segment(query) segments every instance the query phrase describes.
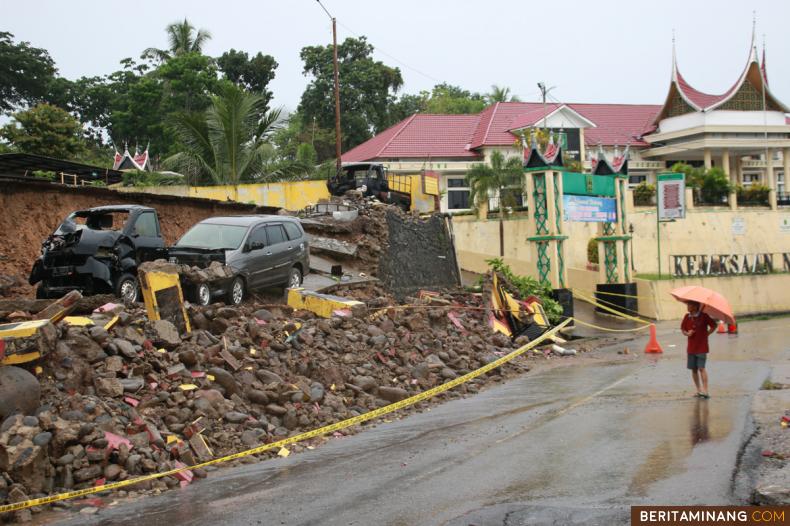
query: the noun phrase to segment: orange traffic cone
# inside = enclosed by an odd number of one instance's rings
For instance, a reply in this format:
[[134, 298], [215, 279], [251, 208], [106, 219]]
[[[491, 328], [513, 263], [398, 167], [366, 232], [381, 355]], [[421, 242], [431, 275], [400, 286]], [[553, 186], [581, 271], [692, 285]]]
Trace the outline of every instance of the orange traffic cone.
[[649, 340], [645, 348], [644, 353], [662, 353], [663, 351], [660, 345], [657, 340], [656, 333], [656, 329], [655, 324], [650, 323], [650, 335]]
[[717, 333], [722, 334], [723, 334], [727, 333], [727, 329], [723, 321], [720, 320], [718, 323]]

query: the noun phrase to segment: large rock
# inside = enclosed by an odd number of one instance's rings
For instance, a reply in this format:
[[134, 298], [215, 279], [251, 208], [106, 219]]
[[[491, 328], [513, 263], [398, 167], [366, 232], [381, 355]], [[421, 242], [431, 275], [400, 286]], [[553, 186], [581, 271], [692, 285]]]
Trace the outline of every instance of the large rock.
[[52, 467], [45, 449], [35, 445], [26, 440], [15, 446], [10, 446], [0, 443], [0, 469], [8, 473], [14, 481], [22, 484], [32, 493], [43, 492], [46, 479], [51, 473]]
[[278, 383], [284, 383], [283, 378], [276, 374], [270, 371], [264, 369], [260, 369], [254, 373], [258, 379], [265, 384]]
[[155, 332], [155, 338], [154, 343], [169, 348], [173, 348], [177, 346], [181, 343], [181, 339], [178, 330], [174, 324], [167, 320], [157, 320], [152, 323], [152, 327]]
[[94, 384], [98, 395], [105, 397], [118, 397], [124, 394], [124, 386], [118, 378], [96, 378]]
[[41, 387], [35, 376], [24, 369], [12, 366], [0, 367], [0, 419], [4, 419], [10, 415], [15, 413], [32, 414], [40, 406]]
[[78, 470], [73, 474], [74, 478], [77, 482], [83, 482], [91, 480], [97, 478], [102, 475], [103, 471], [101, 466], [97, 464], [94, 464], [87, 467]]
[[115, 329], [115, 334], [120, 338], [131, 342], [137, 345], [142, 345], [145, 340], [145, 336], [139, 331], [135, 328], [131, 326], [126, 326]]
[[223, 388], [228, 396], [235, 394], [239, 394], [239, 387], [232, 374], [224, 369], [217, 367], [209, 369], [207, 373], [214, 376], [215, 382]]
[[378, 396], [383, 399], [392, 403], [408, 398], [409, 394], [405, 389], [394, 387], [379, 387], [378, 392]]
[[68, 344], [72, 352], [84, 359], [86, 361], [92, 364], [105, 359], [107, 356], [103, 349], [93, 339], [81, 334], [73, 334], [68, 341]]
[[112, 342], [118, 350], [120, 354], [129, 359], [133, 359], [137, 357], [137, 352], [133, 344], [129, 340], [118, 338], [114, 338]]
[[378, 385], [374, 377], [368, 376], [362, 375], [364, 376], [358, 376], [353, 379], [352, 383], [364, 391], [368, 392], [374, 390]]
[[249, 415], [239, 412], [233, 411], [225, 413], [224, 418], [227, 422], [237, 424], [242, 423], [248, 419]]

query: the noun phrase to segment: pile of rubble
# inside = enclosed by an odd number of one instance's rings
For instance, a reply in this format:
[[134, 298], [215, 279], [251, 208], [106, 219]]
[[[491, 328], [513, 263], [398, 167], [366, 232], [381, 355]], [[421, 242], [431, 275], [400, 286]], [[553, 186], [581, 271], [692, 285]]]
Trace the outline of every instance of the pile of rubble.
[[300, 213], [302, 225], [310, 237], [311, 257], [315, 255], [328, 260], [328, 264], [350, 270], [351, 277], [374, 277], [381, 281], [391, 293], [400, 299], [423, 288], [451, 288], [460, 286], [460, 273], [456, 259], [451, 230], [445, 217], [439, 214], [423, 218], [368, 198], [332, 198], [332, 200]]
[[[189, 465], [270, 442], [345, 419], [403, 399], [471, 371], [502, 356], [520, 344], [490, 330], [484, 312], [481, 294], [452, 293], [407, 298], [407, 306], [394, 306], [376, 284], [344, 294], [367, 302], [365, 314], [340, 313], [326, 320], [306, 311], [293, 311], [285, 305], [261, 305], [189, 307], [191, 334], [180, 334], [170, 321], [148, 321], [142, 307], [111, 305], [85, 318], [68, 318], [57, 324], [52, 347], [38, 365], [41, 397], [26, 414], [7, 416], [0, 427], [0, 503], [16, 502], [47, 494], [89, 487]], [[445, 395], [455, 396], [478, 391], [483, 384], [530, 369], [526, 355]], [[130, 492], [158, 491], [187, 484], [208, 474], [200, 469], [131, 486]], [[18, 521], [29, 518], [28, 510], [16, 512]], [[72, 506], [69, 500], [57, 505]]]

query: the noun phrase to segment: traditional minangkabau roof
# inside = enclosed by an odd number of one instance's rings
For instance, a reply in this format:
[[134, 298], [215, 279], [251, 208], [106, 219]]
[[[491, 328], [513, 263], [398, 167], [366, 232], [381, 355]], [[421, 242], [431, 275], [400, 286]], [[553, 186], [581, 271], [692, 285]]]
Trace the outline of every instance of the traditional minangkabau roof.
[[562, 149], [560, 143], [555, 143], [553, 134], [550, 134], [547, 146], [543, 154], [539, 150], [536, 136], [533, 132], [531, 139], [530, 147], [524, 150], [524, 159], [523, 168], [539, 168], [560, 167], [564, 166], [563, 162]]
[[120, 154], [117, 150], [115, 151], [113, 167], [114, 170], [132, 170], [151, 171], [148, 147], [141, 153], [139, 153], [137, 148], [135, 148], [135, 154], [132, 156], [125, 145], [124, 153]]
[[[665, 118], [693, 112], [708, 112], [718, 109], [756, 111], [766, 109], [772, 111], [790, 112], [788, 108], [771, 93], [768, 86], [764, 52], [762, 65], [759, 61], [753, 35], [747, 62], [743, 71], [734, 84], [726, 91], [719, 95], [708, 94], [694, 88], [690, 85], [679, 71], [675, 49], [673, 41], [672, 74], [670, 88], [664, 104], [660, 112], [656, 116], [654, 124]], [[734, 100], [739, 93], [745, 95], [750, 92], [759, 94], [759, 107], [745, 107]], [[763, 108], [762, 95], [764, 89], [765, 103]]]
[[621, 154], [619, 148], [615, 147], [614, 155], [611, 162], [607, 159], [602, 147], [599, 145], [597, 154], [591, 159], [592, 173], [596, 175], [628, 175], [628, 164], [629, 150], [630, 146], [626, 146], [625, 150]]

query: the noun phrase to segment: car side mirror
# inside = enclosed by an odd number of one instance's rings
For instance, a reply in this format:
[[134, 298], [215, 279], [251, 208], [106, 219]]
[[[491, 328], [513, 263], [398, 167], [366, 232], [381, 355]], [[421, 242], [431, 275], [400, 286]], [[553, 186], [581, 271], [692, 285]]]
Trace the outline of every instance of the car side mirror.
[[263, 242], [253, 242], [249, 244], [248, 243], [249, 251], [260, 250], [258, 249], [263, 249], [265, 246]]

